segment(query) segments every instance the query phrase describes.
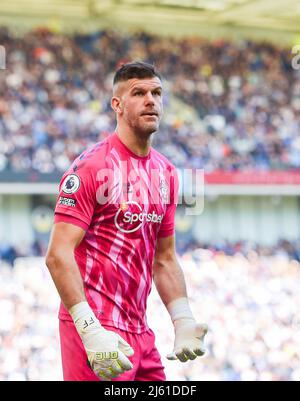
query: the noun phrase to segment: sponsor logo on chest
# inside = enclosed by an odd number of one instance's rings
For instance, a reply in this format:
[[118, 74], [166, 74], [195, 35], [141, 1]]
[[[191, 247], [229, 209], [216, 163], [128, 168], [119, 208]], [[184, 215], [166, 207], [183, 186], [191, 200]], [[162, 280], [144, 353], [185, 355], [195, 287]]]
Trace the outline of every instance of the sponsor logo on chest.
[[157, 224], [161, 224], [164, 214], [158, 214], [154, 211], [150, 212], [144, 212], [141, 206], [137, 202], [133, 201], [128, 201], [126, 202], [122, 202], [116, 214], [114, 219], [115, 225], [121, 232], [126, 233], [130, 233], [135, 232], [140, 229], [145, 222], [150, 223]]

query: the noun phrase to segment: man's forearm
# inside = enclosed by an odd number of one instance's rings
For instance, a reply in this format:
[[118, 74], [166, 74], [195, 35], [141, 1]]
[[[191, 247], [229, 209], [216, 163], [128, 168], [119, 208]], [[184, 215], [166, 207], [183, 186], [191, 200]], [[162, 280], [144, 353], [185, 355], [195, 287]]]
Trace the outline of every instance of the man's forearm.
[[154, 265], [154, 281], [159, 294], [169, 313], [173, 323], [177, 325], [176, 321], [180, 319], [194, 319], [192, 312], [189, 305], [184, 275], [179, 263], [174, 253], [166, 253], [166, 257], [162, 258], [156, 258]]
[[86, 300], [83, 284], [82, 278], [80, 273], [79, 268], [74, 257], [73, 251], [68, 252], [64, 250], [64, 252], [55, 252], [55, 254], [50, 254], [47, 256], [46, 263], [59, 294], [63, 303], [68, 310], [73, 306], [78, 303]]
[[163, 302], [166, 306], [176, 299], [184, 297], [187, 297], [187, 292], [186, 288], [185, 279], [181, 268], [176, 258], [172, 258], [157, 262], [156, 261], [154, 268], [154, 275], [153, 279], [158, 292]]

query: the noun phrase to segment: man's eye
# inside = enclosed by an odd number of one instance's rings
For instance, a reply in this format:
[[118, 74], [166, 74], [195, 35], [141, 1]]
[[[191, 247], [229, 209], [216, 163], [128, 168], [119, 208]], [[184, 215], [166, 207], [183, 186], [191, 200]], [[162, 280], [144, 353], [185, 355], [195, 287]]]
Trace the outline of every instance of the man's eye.
[[137, 96], [142, 96], [143, 94], [143, 93], [139, 91], [140, 92], [135, 92], [134, 95]]

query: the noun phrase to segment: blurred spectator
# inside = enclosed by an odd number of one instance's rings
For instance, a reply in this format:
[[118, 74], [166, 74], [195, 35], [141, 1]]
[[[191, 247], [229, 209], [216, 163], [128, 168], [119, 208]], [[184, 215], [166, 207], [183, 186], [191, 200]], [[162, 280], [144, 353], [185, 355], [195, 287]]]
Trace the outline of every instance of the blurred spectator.
[[11, 265], [13, 265], [13, 263], [15, 259], [17, 256], [17, 252], [14, 246], [5, 242], [6, 241], [2, 241], [0, 245], [0, 261], [1, 259]]
[[40, 241], [36, 240], [32, 243], [28, 244], [24, 243], [17, 245], [11, 244], [6, 242], [3, 239], [0, 243], [0, 263], [1, 261], [5, 262], [11, 266], [13, 266], [14, 262], [17, 257], [39, 256], [43, 256], [45, 254], [46, 246], [45, 242]]

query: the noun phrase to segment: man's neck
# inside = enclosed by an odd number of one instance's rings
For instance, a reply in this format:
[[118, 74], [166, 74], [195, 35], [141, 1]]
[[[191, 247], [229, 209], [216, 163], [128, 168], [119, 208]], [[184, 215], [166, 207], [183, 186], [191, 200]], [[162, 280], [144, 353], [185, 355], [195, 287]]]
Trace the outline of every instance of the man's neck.
[[151, 146], [152, 138], [152, 133], [148, 136], [139, 136], [139, 135], [132, 132], [125, 132], [124, 130], [120, 129], [119, 130], [117, 126], [116, 131], [116, 132], [123, 144], [135, 154], [140, 157], [146, 156], [149, 154]]

